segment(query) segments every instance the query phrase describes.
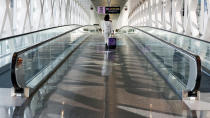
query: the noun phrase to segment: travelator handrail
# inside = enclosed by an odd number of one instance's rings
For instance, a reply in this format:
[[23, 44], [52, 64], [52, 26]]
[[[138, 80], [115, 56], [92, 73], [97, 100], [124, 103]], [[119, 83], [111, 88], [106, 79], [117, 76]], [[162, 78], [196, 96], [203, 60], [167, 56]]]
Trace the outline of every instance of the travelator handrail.
[[17, 35], [9, 36], [11, 37], [0, 38], [0, 43], [8, 48], [6, 49], [8, 50], [4, 51], [6, 48], [4, 50], [0, 50], [0, 58], [9, 57], [11, 57], [12, 53], [15, 51], [23, 49], [31, 46], [41, 42], [45, 40], [56, 36], [65, 32], [69, 30], [81, 26], [79, 25], [75, 24], [65, 25], [57, 26], [49, 28], [39, 30], [30, 32]]
[[[181, 52], [186, 55], [187, 55], [195, 60], [197, 68], [196, 67], [197, 71], [195, 72], [197, 72], [195, 84], [194, 88], [193, 88], [189, 91], [188, 92], [192, 93], [196, 93], [196, 95], [198, 90], [199, 90], [201, 78], [201, 61], [199, 56], [185, 50], [165, 41], [158, 37], [151, 34], [140, 29], [133, 26], [122, 26], [124, 27], [120, 28], [120, 30], [124, 28], [130, 28], [138, 30], [141, 32], [142, 32], [154, 38], [167, 45]], [[158, 70], [158, 68], [155, 69]]]
[[160, 30], [168, 32], [179, 35], [190, 38], [203, 42], [208, 43], [210, 44], [210, 41], [203, 40], [198, 38], [187, 35], [175, 32], [168, 30], [160, 28], [149, 26], [134, 26], [137, 27], [146, 27]]
[[44, 31], [57, 28], [61, 27], [70, 26], [74, 26], [72, 25], [78, 26], [82, 26], [78, 24], [70, 24], [68, 25], [63, 25], [51, 27], [38, 30], [30, 32], [20, 34], [7, 37], [1, 38], [0, 37], [0, 41], [8, 40], [9, 39], [23, 36], [35, 33]]
[[[161, 40], [159, 41], [163, 42], [168, 45], [176, 49], [181, 51], [186, 54], [194, 58], [199, 58], [199, 56], [192, 53], [183, 49], [176, 46], [172, 44], [167, 42], [168, 41], [165, 41], [162, 39], [149, 33], [138, 28], [133, 26], [124, 26], [127, 27], [131, 27], [142, 32], [151, 36], [157, 39], [157, 40]], [[122, 28], [124, 28], [123, 26]]]
[[[160, 28], [148, 26], [136, 26], [139, 27], [144, 27], [153, 29], [158, 30], [165, 32], [166, 32], [177, 35], [189, 38], [203, 43], [208, 43], [206, 44], [210, 45], [210, 42], [205, 40], [200, 40], [202, 39], [197, 38], [182, 34], [168, 30], [167, 30]], [[210, 74], [210, 69], [209, 71], [210, 68], [209, 68], [204, 65], [202, 65], [202, 67], [201, 71], [207, 75], [208, 77]], [[201, 63], [204, 64], [205, 64], [205, 62]]]
[[49, 42], [59, 38], [60, 37], [65, 36], [65, 35], [74, 31], [81, 28], [88, 26], [93, 26], [91, 25], [83, 25], [85, 26], [80, 26], [74, 29], [68, 31], [57, 36], [42, 42], [32, 46], [19, 51], [13, 53], [11, 67], [11, 80], [16, 94], [17, 93], [23, 93], [24, 89], [23, 87], [19, 86], [17, 81], [16, 74], [16, 65], [18, 61], [18, 55], [24, 54], [26, 52], [32, 50], [41, 46], [48, 43]]
[[[79, 27], [81, 25], [73, 24], [68, 24], [70, 25], [65, 25], [53, 27], [35, 31], [22, 34], [18, 35], [15, 35], [11, 37], [7, 37], [2, 39], [0, 39], [0, 45], [4, 46], [0, 50], [0, 59], [2, 63], [0, 65], [0, 78], [5, 78], [6, 76], [6, 81], [4, 81], [4, 82], [5, 84], [2, 83], [1, 86], [2, 87], [12, 88], [12, 83], [9, 75], [5, 76], [5, 73], [10, 73], [11, 63], [13, 52], [21, 50], [39, 43], [43, 41], [47, 40], [72, 29]], [[2, 81], [3, 82], [3, 80], [0, 79]]]

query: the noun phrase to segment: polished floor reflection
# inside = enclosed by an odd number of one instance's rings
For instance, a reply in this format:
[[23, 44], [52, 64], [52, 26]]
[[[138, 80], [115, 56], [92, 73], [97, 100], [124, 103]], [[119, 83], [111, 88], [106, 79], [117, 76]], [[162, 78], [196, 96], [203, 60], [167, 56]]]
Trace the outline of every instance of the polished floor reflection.
[[84, 118], [157, 118], [174, 118], [195, 117], [202, 116], [202, 118], [210, 117], [210, 115], [207, 111], [203, 112], [193, 111], [189, 110], [168, 85], [159, 75], [147, 61], [144, 56], [140, 53], [132, 42], [121, 36], [118, 41], [118, 46], [116, 50], [104, 50], [103, 37], [100, 35], [93, 35], [81, 45], [81, 47], [75, 51], [72, 55], [43, 86], [33, 97], [20, 107], [15, 108], [13, 115], [13, 118]]

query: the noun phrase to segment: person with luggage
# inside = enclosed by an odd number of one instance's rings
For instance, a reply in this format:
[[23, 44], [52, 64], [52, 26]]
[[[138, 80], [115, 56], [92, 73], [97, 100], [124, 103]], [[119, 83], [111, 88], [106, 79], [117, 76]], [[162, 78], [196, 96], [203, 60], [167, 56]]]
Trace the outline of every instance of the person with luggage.
[[107, 13], [104, 18], [103, 28], [104, 32], [104, 36], [105, 44], [106, 48], [108, 48], [108, 42], [110, 35], [111, 37], [112, 29], [112, 23], [110, 19], [110, 17]]

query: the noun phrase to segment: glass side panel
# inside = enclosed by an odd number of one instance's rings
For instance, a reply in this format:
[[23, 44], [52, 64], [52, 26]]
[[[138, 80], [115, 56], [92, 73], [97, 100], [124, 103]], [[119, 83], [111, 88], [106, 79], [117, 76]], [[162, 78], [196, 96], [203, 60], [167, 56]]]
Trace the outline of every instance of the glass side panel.
[[4, 40], [0, 41], [0, 48], [1, 46], [0, 53], [0, 60], [4, 63], [0, 63], [0, 67], [5, 66], [3, 65], [9, 64], [9, 61], [7, 61], [8, 59], [11, 60], [12, 53], [16, 51], [18, 51], [25, 48], [30, 47], [34, 45], [39, 43], [57, 36], [65, 32], [76, 28], [80, 26], [74, 25], [71, 26], [67, 26], [55, 28], [38, 32], [25, 35], [21, 36], [18, 36], [13, 38], [9, 38], [6, 40]]
[[194, 39], [194, 38], [189, 37], [181, 35], [180, 35], [173, 33], [162, 30], [152, 28], [148, 27], [139, 27], [139, 28], [152, 34], [159, 37], [160, 38], [181, 48], [188, 51], [200, 56], [202, 62], [202, 66], [203, 66], [209, 70], [210, 70], [210, 43]]
[[195, 59], [192, 55], [189, 55], [176, 48], [165, 43], [151, 36], [140, 31], [135, 29], [131, 30], [133, 28], [123, 28], [121, 32], [122, 32], [128, 36], [137, 46], [141, 51], [151, 62], [156, 68], [167, 80], [180, 95], [181, 95], [183, 90], [191, 91], [194, 89], [197, 77], [197, 63]]
[[18, 84], [21, 88], [25, 88], [25, 87], [34, 89], [39, 83], [43, 81], [48, 74], [48, 73], [52, 72], [59, 63], [71, 52], [84, 40], [89, 36], [89, 31], [84, 31], [84, 28], [80, 28], [76, 30], [66, 34], [57, 38], [32, 49], [30, 49], [22, 53], [18, 54], [18, 59], [16, 63], [15, 74], [16, 72], [16, 80]]

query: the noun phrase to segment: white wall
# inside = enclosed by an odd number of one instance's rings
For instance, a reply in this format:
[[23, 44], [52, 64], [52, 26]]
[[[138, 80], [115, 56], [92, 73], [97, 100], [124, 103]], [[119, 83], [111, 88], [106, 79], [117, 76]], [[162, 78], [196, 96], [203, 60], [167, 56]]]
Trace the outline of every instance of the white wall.
[[[45, 28], [61, 25], [74, 24], [79, 24], [84, 25], [93, 24], [92, 21], [95, 21], [96, 16], [90, 16], [91, 11], [89, 5], [93, 3], [89, 0], [0, 0], [0, 38], [6, 37], [10, 36], [24, 33]], [[84, 7], [87, 6], [87, 8]]]
[[[210, 11], [210, 0], [128, 0], [128, 21], [128, 25], [137, 26], [149, 26], [161, 28], [169, 30], [187, 35], [203, 39], [204, 40], [210, 41]], [[119, 21], [123, 21], [127, 17], [127, 13], [122, 13], [121, 18], [120, 16]], [[123, 25], [119, 25], [119, 28], [120, 27], [127, 23], [122, 22]]]
[[128, 19], [129, 9], [125, 10], [125, 8], [130, 8], [128, 6], [129, 2], [129, 0], [124, 6], [124, 8], [122, 8], [120, 15], [116, 23], [116, 26], [114, 26], [118, 29], [122, 27], [123, 26], [127, 26], [128, 24]]
[[96, 8], [92, 9], [94, 10], [90, 10], [90, 14], [91, 18], [90, 19], [90, 23], [91, 25], [96, 24], [100, 24], [99, 17], [96, 11]]

